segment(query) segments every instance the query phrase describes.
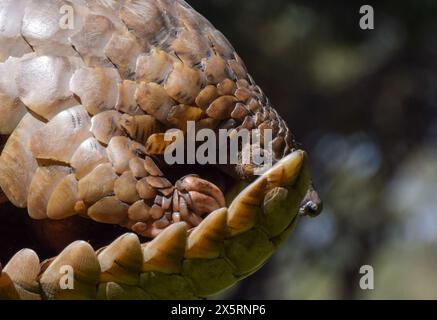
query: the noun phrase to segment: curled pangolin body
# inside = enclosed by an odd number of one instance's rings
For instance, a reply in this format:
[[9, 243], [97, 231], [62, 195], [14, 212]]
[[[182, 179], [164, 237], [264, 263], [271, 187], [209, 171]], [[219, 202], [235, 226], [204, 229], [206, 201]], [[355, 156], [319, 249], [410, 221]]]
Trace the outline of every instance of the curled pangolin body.
[[[256, 269], [270, 254], [293, 224], [298, 205], [308, 186], [308, 176], [302, 172], [305, 158], [300, 151], [294, 152], [291, 135], [286, 125], [248, 73], [239, 56], [221, 33], [182, 0], [0, 0], [0, 135], [9, 136], [0, 157], [0, 186], [7, 198], [17, 207], [26, 207], [31, 218], [62, 220], [77, 214], [101, 223], [122, 225], [140, 236], [156, 239], [142, 247], [136, 234], [127, 234], [96, 254], [87, 244], [80, 242], [68, 246], [60, 256], [40, 266], [38, 257], [29, 251], [20, 252], [4, 270], [22, 298], [59, 298], [78, 297], [95, 298], [98, 291], [101, 298], [112, 298], [125, 295], [141, 298], [200, 297], [215, 293]], [[163, 134], [169, 127], [185, 132], [187, 121], [195, 121], [198, 128], [221, 129], [271, 129], [275, 138], [272, 143], [275, 159], [283, 159], [271, 170], [241, 193], [227, 210], [223, 190], [199, 176], [189, 175], [172, 182], [164, 173], [159, 161], [164, 149]], [[66, 262], [79, 269], [84, 267], [77, 279], [80, 284], [74, 294], [56, 288], [57, 268]], [[282, 216], [281, 224], [259, 216], [262, 205], [273, 205], [279, 213], [284, 211], [278, 201], [280, 197], [288, 201], [293, 213]], [[257, 256], [242, 261], [238, 254], [242, 248], [238, 241], [224, 240], [239, 235], [246, 242], [262, 243]], [[209, 285], [204, 281], [219, 269], [225, 277]], [[14, 273], [20, 263], [33, 270], [26, 275]], [[279, 193], [277, 189], [294, 186], [294, 195]], [[229, 256], [223, 258], [223, 241]], [[262, 229], [253, 229], [257, 223], [265, 224]], [[62, 20], [68, 12], [72, 21]], [[172, 288], [176, 280], [182, 288]], [[169, 290], [158, 289], [164, 283]], [[249, 173], [237, 171], [242, 177]], [[98, 282], [103, 288], [96, 292]], [[88, 261], [85, 267], [80, 261]]]
[[[143, 236], [154, 237], [171, 223], [184, 221], [195, 228], [202, 220], [204, 215], [225, 205], [222, 194], [213, 196], [194, 190], [204, 180], [192, 177], [182, 190], [176, 187], [163, 175], [150, 156], [163, 154], [162, 136], [167, 128], [185, 130], [187, 121], [196, 121], [199, 128], [272, 129], [275, 137], [273, 144], [276, 155], [280, 158], [289, 152], [291, 139], [286, 125], [269, 104], [268, 100], [246, 71], [242, 62], [226, 39], [203, 18], [182, 1], [129, 1], [123, 2], [75, 1], [19, 1], [18, 7], [10, 1], [3, 1], [5, 15], [11, 11], [20, 18], [14, 21], [22, 30], [4, 39], [26, 40], [21, 53], [13, 52], [17, 47], [13, 45], [3, 47], [3, 99], [13, 101], [14, 107], [6, 106], [5, 118], [8, 123], [18, 122], [18, 127], [13, 133], [0, 159], [0, 185], [8, 197], [16, 206], [27, 207], [31, 217], [37, 219], [64, 219], [77, 214], [83, 214], [99, 222], [123, 225]], [[59, 20], [61, 7], [70, 4], [75, 17], [73, 29], [64, 29], [57, 23], [48, 24], [46, 29], [37, 30], [35, 25], [43, 19]], [[5, 127], [2, 133], [8, 134], [11, 128]], [[23, 171], [22, 176], [16, 176], [16, 171]], [[21, 144], [22, 148], [18, 151], [15, 144]], [[211, 188], [211, 183], [203, 183]]]

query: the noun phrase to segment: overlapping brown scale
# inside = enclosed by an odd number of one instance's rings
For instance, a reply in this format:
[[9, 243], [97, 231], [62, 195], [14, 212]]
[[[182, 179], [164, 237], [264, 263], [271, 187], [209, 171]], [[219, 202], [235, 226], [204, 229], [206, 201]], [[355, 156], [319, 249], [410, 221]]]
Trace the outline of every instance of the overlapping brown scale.
[[118, 93], [118, 98], [117, 103], [115, 109], [120, 112], [132, 115], [140, 115], [144, 113], [139, 107], [135, 98], [135, 93], [137, 89], [137, 84], [135, 81], [127, 80], [123, 80], [123, 82], [119, 83], [118, 88], [119, 88]]
[[237, 79], [243, 79], [247, 77], [247, 71], [244, 65], [236, 59], [230, 59], [232, 60], [228, 60], [228, 63], [230, 71], [232, 72], [236, 80]]
[[231, 114], [231, 116], [232, 118], [237, 120], [242, 121], [250, 114], [250, 112], [246, 107], [245, 105], [241, 103], [237, 103], [234, 109]]
[[[254, 113], [258, 112], [262, 107], [260, 103], [257, 99], [253, 99], [253, 98], [249, 100], [247, 104], [247, 109]], [[271, 118], [272, 120], [276, 118]]]
[[71, 168], [63, 166], [47, 166], [45, 167], [38, 167], [34, 175], [29, 188], [28, 198], [28, 202], [27, 204], [29, 216], [34, 219], [47, 219], [47, 210], [49, 199], [57, 185], [68, 175], [71, 174]]
[[50, 119], [61, 111], [78, 104], [69, 88], [69, 81], [76, 69], [80, 67], [82, 61], [78, 58], [47, 55], [38, 56], [34, 55], [30, 55], [24, 58], [19, 62], [16, 78], [19, 96], [22, 102], [30, 109], [41, 117]]
[[[172, 42], [176, 39], [177, 35], [176, 30], [182, 28], [180, 21], [176, 17], [174, 9], [175, 2], [166, 0], [161, 0], [155, 5], [160, 9], [158, 20], [160, 19], [161, 29], [155, 31], [153, 35], [148, 38], [148, 42], [150, 45], [159, 47], [165, 50], [169, 50]], [[151, 30], [147, 30], [150, 32]]]
[[123, 202], [130, 204], [132, 204], [141, 199], [138, 193], [136, 187], [137, 183], [137, 179], [136, 179], [131, 171], [126, 171], [115, 181], [114, 188], [114, 192], [116, 197]]
[[141, 54], [141, 49], [134, 35], [126, 30], [122, 30], [124, 31], [115, 32], [107, 44], [105, 48], [105, 54], [109, 59], [118, 69], [120, 73], [123, 78], [133, 78], [134, 73], [135, 73], [137, 57]]
[[121, 174], [129, 169], [129, 164], [130, 160], [136, 156], [133, 149], [131, 140], [129, 138], [120, 136], [116, 136], [111, 139], [108, 145], [107, 149], [107, 153], [116, 173]]
[[[303, 176], [302, 172], [293, 191], [298, 190], [298, 196], [293, 196], [292, 192], [288, 189], [283, 187], [278, 187], [271, 190], [266, 195], [263, 206], [263, 213], [260, 217], [260, 224], [265, 231], [273, 238], [279, 236], [289, 226], [292, 221], [296, 219], [296, 215], [290, 214], [290, 212], [296, 212], [297, 215], [298, 210], [297, 206], [299, 206], [302, 200], [296, 198], [304, 196], [299, 194], [303, 184], [308, 183], [303, 181], [307, 178]], [[288, 205], [296, 211], [289, 211]], [[285, 206], [286, 202], [288, 206]]]
[[168, 188], [172, 186], [171, 182], [166, 179], [167, 178], [161, 177], [153, 176], [149, 176], [145, 178], [148, 183], [154, 188], [159, 189], [163, 189]]
[[302, 167], [306, 162], [306, 158], [307, 156], [305, 152], [301, 150], [297, 150], [283, 158], [271, 169], [264, 174], [267, 180], [267, 186], [266, 191], [271, 190], [276, 187], [290, 186], [295, 182], [299, 175], [301, 171]]
[[86, 203], [93, 204], [101, 199], [106, 196], [112, 195], [114, 192], [114, 188], [115, 182], [118, 177], [110, 163], [107, 163], [99, 165], [87, 175], [79, 181], [78, 186], [78, 190], [79, 198]]
[[76, 215], [77, 211], [76, 206], [79, 200], [78, 189], [78, 183], [74, 174], [70, 174], [61, 180], [61, 182], [56, 186], [51, 195], [48, 202], [47, 209], [47, 215], [50, 219], [59, 220], [65, 219], [72, 216]]
[[228, 219], [227, 223], [232, 235], [240, 234], [252, 228], [258, 221], [261, 211], [261, 206], [264, 200], [266, 193], [277, 187], [284, 187], [293, 185], [301, 172], [301, 169], [306, 155], [301, 151], [297, 151], [284, 158], [262, 176], [240, 193], [233, 201], [229, 208], [228, 215]]
[[137, 182], [136, 188], [139, 195], [141, 199], [148, 200], [154, 199], [155, 198], [157, 194], [157, 190], [150, 185], [147, 180], [147, 178], [143, 178]]
[[[234, 55], [235, 51], [232, 46], [226, 38], [221, 32], [212, 27], [205, 29], [204, 33], [208, 38], [212, 44], [214, 48], [214, 50], [226, 60], [234, 58]], [[238, 78], [244, 78], [244, 76], [240, 77]]]
[[226, 236], [227, 232], [226, 218], [227, 218], [227, 208], [221, 208], [209, 214], [197, 228], [195, 228], [188, 238], [186, 251], [184, 256], [189, 259], [213, 259], [219, 257], [223, 242]]
[[146, 154], [146, 150], [144, 145], [136, 141], [132, 140], [131, 141], [131, 150], [136, 156], [140, 156], [144, 157]]
[[155, 229], [152, 227], [151, 229], [150, 227], [147, 223], [143, 222], [138, 222], [130, 221], [131, 225], [130, 229], [138, 235], [143, 237], [152, 238], [156, 237], [160, 232], [162, 230], [157, 230], [157, 232], [155, 234], [154, 231]]
[[214, 119], [221, 120], [225, 120], [230, 118], [236, 102], [235, 97], [231, 96], [222, 96], [213, 101], [206, 111], [206, 114], [210, 117]]
[[179, 25], [183, 26], [188, 29], [193, 30], [198, 32], [202, 30], [202, 28], [207, 28], [211, 26], [211, 25], [202, 15], [197, 12], [189, 5], [184, 1], [180, 1], [174, 2], [165, 0], [171, 5], [166, 7], [168, 9], [170, 6], [172, 15], [177, 16], [178, 18]]
[[[92, 247], [87, 243], [83, 241], [76, 241], [64, 249], [59, 256], [54, 259], [43, 273], [39, 281], [43, 292], [46, 299], [96, 299], [97, 287], [101, 271], [99, 263]], [[66, 274], [60, 272], [64, 266], [70, 266], [74, 274], [74, 289], [66, 290], [61, 288], [61, 279]]]
[[164, 87], [170, 97], [182, 104], [191, 105], [193, 104], [202, 87], [202, 83], [203, 81], [201, 73], [198, 70], [190, 68], [181, 62], [176, 62], [173, 66], [173, 70], [168, 77], [165, 83]]
[[251, 229], [256, 223], [259, 215], [261, 211], [260, 207], [263, 200], [267, 183], [266, 178], [262, 176], [240, 193], [238, 195], [233, 201], [228, 210], [228, 218], [227, 223], [231, 234], [235, 235]]
[[249, 88], [250, 86], [250, 85], [247, 79], [243, 78], [241, 78], [236, 81], [237, 88]]
[[159, 156], [164, 155], [168, 146], [174, 142], [173, 140], [166, 139], [166, 135], [163, 133], [158, 133], [150, 136], [147, 141], [145, 146], [147, 154], [153, 156]]
[[173, 224], [167, 228], [152, 241], [146, 245], [143, 251], [144, 259], [142, 271], [155, 271], [165, 273], [176, 273], [180, 272], [185, 251], [185, 246], [187, 235], [187, 225], [182, 222]]
[[125, 114], [118, 120], [119, 124], [124, 131], [128, 134], [130, 138], [142, 144], [145, 144], [150, 136], [155, 133], [159, 132], [163, 130], [162, 126], [153, 116], [147, 115], [129, 115]]
[[16, 207], [26, 207], [29, 187], [31, 183], [34, 173], [38, 167], [37, 163], [28, 147], [29, 140], [38, 130], [44, 126], [44, 123], [35, 118], [31, 114], [27, 114], [23, 118], [8, 140], [0, 156], [0, 186], [7, 197]]
[[[121, 8], [125, 1], [111, 0], [85, 0], [87, 8], [95, 14], [103, 15], [104, 16], [111, 20], [117, 30], [126, 29], [126, 27], [120, 19], [119, 16]], [[80, 0], [78, 1], [84, 1]]]
[[209, 106], [215, 99], [219, 97], [219, 94], [216, 86], [211, 85], [207, 85], [198, 95], [195, 102], [197, 106], [201, 107], [205, 111]]
[[148, 82], [160, 83], [164, 81], [168, 76], [173, 69], [173, 63], [176, 62], [175, 57], [171, 56], [166, 52], [158, 48], [154, 47], [150, 51], [147, 55], [140, 55], [137, 60], [136, 66], [136, 70], [135, 74], [137, 82], [141, 82], [150, 83]]
[[249, 99], [252, 98], [252, 93], [250, 89], [242, 88], [240, 88], [235, 91], [235, 96], [239, 102], [248, 102]]
[[129, 205], [121, 201], [117, 197], [111, 196], [110, 197], [106, 197], [98, 201], [94, 204], [88, 209], [88, 216], [95, 221], [102, 223], [119, 225], [123, 224], [127, 221], [128, 215]]
[[119, 73], [115, 68], [105, 68], [97, 67], [95, 68], [82, 68], [76, 71], [70, 81], [70, 90], [80, 98], [81, 102], [89, 113], [93, 115], [108, 110], [114, 109], [118, 100], [118, 86], [121, 81]]
[[155, 220], [161, 219], [164, 214], [165, 213], [163, 209], [159, 206], [155, 204], [151, 206], [150, 213], [151, 217]]
[[[150, 214], [151, 208], [143, 201], [145, 200], [140, 200], [131, 205], [128, 211], [128, 215], [130, 220], [144, 223], [150, 220], [151, 218], [151, 212]], [[146, 230], [141, 230], [144, 231]]]
[[102, 15], [89, 13], [85, 16], [82, 28], [76, 27], [75, 31], [69, 39], [71, 44], [84, 60], [86, 65], [90, 67], [97, 66], [109, 66], [110, 64], [104, 53], [104, 49], [114, 31], [114, 25], [108, 18]]
[[159, 191], [163, 196], [168, 197], [174, 193], [175, 189], [172, 185], [171, 187], [160, 189]]
[[[32, 49], [20, 34], [14, 35], [8, 36], [0, 35], [0, 46], [2, 49], [0, 52], [0, 63], [6, 60], [10, 57], [20, 57], [24, 55], [32, 52]], [[11, 2], [16, 0], [8, 0]]]
[[[209, 54], [210, 49], [209, 44], [196, 30], [184, 29], [179, 30], [174, 41], [171, 44], [170, 50], [173, 50], [176, 54], [186, 65], [190, 66], [199, 65], [203, 58]], [[209, 66], [208, 70], [212, 72], [207, 73], [213, 77], [217, 75], [218, 68], [215, 68], [215, 66]]]
[[216, 54], [212, 54], [209, 58], [204, 58], [202, 62], [204, 69], [206, 79], [209, 84], [217, 84], [229, 77], [226, 62], [221, 56]]
[[240, 127], [244, 129], [246, 129], [250, 130], [255, 128], [256, 127], [254, 118], [251, 116], [246, 116], [243, 121], [243, 122]]
[[176, 106], [172, 107], [167, 117], [167, 121], [173, 126], [183, 131], [186, 131], [188, 121], [192, 121], [197, 122], [201, 118], [203, 113], [202, 109], [195, 107], [181, 104]]
[[151, 115], [155, 118], [162, 123], [167, 124], [167, 117], [172, 107], [177, 104], [168, 94], [163, 87], [156, 83], [149, 83], [141, 82], [138, 86], [137, 90], [135, 94], [136, 100], [138, 104], [147, 114]]
[[163, 176], [163, 174], [159, 167], [156, 164], [151, 158], [147, 156], [145, 159], [144, 165], [148, 173], [153, 176]]
[[88, 174], [95, 168], [100, 164], [109, 163], [109, 159], [107, 155], [106, 150], [95, 138], [88, 138], [79, 146], [73, 155], [70, 162], [71, 166], [74, 170], [77, 179], [80, 180]]
[[120, 18], [130, 30], [133, 30], [139, 42], [143, 46], [152, 43], [159, 43], [168, 36], [169, 31], [166, 25], [165, 17], [166, 17], [157, 5], [158, 3], [146, 0], [127, 0], [122, 7], [120, 11]]
[[129, 168], [135, 178], [140, 179], [145, 177], [149, 174], [148, 173], [145, 167], [145, 160], [141, 158], [137, 157], [133, 158], [129, 161]]
[[[67, 1], [59, 0], [50, 1], [38, 0], [28, 1], [26, 6], [21, 29], [22, 35], [35, 51], [43, 53], [49, 53], [55, 55], [60, 55], [71, 56], [76, 54], [70, 43], [67, 38], [75, 32], [69, 28], [62, 26], [62, 21], [61, 8], [64, 6], [72, 7], [72, 3]], [[74, 18], [76, 22], [80, 21], [76, 11], [73, 9]]]
[[139, 276], [143, 262], [143, 256], [139, 238], [134, 234], [125, 234], [118, 238], [102, 251], [98, 255], [97, 257], [99, 261], [102, 273], [100, 276], [100, 281], [105, 282], [116, 281], [117, 283], [135, 286], [139, 281]]
[[[4, 63], [0, 63], [0, 114], [2, 115], [0, 118], [0, 134], [10, 135], [22, 118], [27, 113], [26, 108], [19, 98], [19, 95], [17, 85], [15, 81], [18, 67], [20, 62], [20, 59], [9, 57]], [[0, 14], [0, 20], [2, 19], [1, 12]], [[1, 34], [0, 36], [0, 46], [1, 44]], [[0, 13], [2, 9], [0, 8]]]
[[17, 253], [12, 257], [4, 268], [3, 271], [8, 274], [13, 282], [31, 293], [37, 293], [39, 290], [39, 285], [37, 281], [38, 276], [40, 271], [40, 262], [39, 258], [36, 253], [32, 250], [28, 249], [23, 249]]
[[236, 83], [232, 80], [228, 78], [224, 78], [217, 86], [218, 94], [223, 96], [228, 95], [234, 95], [235, 91], [238, 89]]
[[21, 35], [21, 26], [24, 14], [25, 6], [28, 0], [3, 0], [0, 9], [0, 63], [8, 59], [8, 57], [20, 57], [27, 53], [33, 52], [31, 48]]
[[258, 111], [255, 115], [255, 124], [258, 128], [259, 127], [266, 121], [267, 113], [264, 111]]
[[36, 131], [30, 139], [29, 144], [30, 149], [35, 158], [40, 159], [52, 160], [69, 163], [74, 153], [81, 144], [91, 136], [90, 131], [91, 120], [83, 106], [77, 106], [61, 112], [40, 129]]

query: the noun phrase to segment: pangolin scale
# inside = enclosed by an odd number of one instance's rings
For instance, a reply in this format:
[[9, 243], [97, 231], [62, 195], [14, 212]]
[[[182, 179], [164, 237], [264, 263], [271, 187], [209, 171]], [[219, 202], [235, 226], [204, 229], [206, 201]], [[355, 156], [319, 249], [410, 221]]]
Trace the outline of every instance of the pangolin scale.
[[[317, 210], [314, 200], [301, 205], [311, 186], [305, 152], [297, 149], [287, 125], [273, 108], [263, 92], [248, 73], [244, 64], [226, 38], [203, 17], [182, 0], [0, 0], [0, 133], [6, 141], [0, 156], [0, 186], [5, 198], [18, 207], [27, 209], [30, 218], [37, 220], [61, 220], [77, 215], [100, 223], [119, 225], [130, 231], [96, 252], [87, 242], [78, 241], [67, 246], [57, 257], [41, 263], [36, 253], [28, 249], [18, 252], [3, 269], [0, 279], [0, 297], [15, 299], [186, 299], [206, 297], [221, 291], [260, 268], [293, 229], [300, 211]], [[244, 187], [232, 192], [218, 183], [194, 174], [179, 176], [177, 180], [169, 176], [162, 155], [165, 148], [164, 133], [171, 128], [186, 133], [188, 121], [194, 121], [198, 128], [273, 131], [272, 149], [275, 166], [255, 180], [252, 165], [221, 168], [236, 182], [247, 182]], [[67, 265], [74, 269], [74, 291], [60, 288], [60, 268]]]

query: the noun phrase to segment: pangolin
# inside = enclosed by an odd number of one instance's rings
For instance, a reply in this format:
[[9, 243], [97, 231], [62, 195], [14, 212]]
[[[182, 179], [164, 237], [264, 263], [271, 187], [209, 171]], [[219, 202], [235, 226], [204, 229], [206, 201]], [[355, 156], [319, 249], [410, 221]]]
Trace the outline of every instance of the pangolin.
[[[75, 233], [70, 221], [74, 217], [104, 224], [118, 225], [126, 231], [111, 243], [97, 251], [87, 242], [79, 239], [70, 244], [55, 257], [41, 262], [35, 251], [24, 249], [17, 253], [2, 270], [0, 280], [0, 297], [15, 299], [187, 299], [207, 297], [223, 290], [259, 269], [291, 232], [300, 216], [305, 214], [316, 215], [320, 210], [319, 198], [311, 186], [306, 153], [298, 148], [285, 122], [272, 107], [269, 100], [247, 71], [243, 62], [226, 38], [183, 0], [0, 0], [0, 133], [4, 142], [0, 157], [0, 184], [3, 198], [19, 208], [26, 208], [30, 219], [67, 224], [61, 231]], [[169, 165], [162, 159], [166, 146], [165, 133], [171, 128], [186, 136], [188, 122], [194, 122], [199, 129], [259, 130], [261, 135], [268, 129], [274, 134], [270, 145], [275, 165], [259, 177], [254, 176], [255, 165]], [[69, 266], [74, 275], [74, 289], [62, 287], [63, 270]], [[50, 232], [44, 240], [50, 242], [62, 241], [63, 234]]]

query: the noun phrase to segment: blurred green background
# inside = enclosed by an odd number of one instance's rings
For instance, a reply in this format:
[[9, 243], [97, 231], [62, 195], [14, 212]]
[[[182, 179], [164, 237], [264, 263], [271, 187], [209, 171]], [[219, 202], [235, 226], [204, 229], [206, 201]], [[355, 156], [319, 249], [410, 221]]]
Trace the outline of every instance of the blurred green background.
[[[353, 1], [219, 0], [188, 0], [190, 4], [204, 15], [227, 36], [245, 61], [250, 72], [286, 120], [310, 156], [315, 183], [325, 202], [325, 211], [316, 219], [302, 219], [295, 233], [263, 269], [220, 297], [236, 299], [326, 299], [437, 298], [437, 34], [437, 1], [379, 1], [374, 3]], [[359, 8], [365, 4], [372, 4], [375, 11], [375, 30], [364, 31], [359, 28]], [[362, 265], [372, 265], [375, 273], [375, 290], [362, 291], [359, 286], [359, 270]]]

